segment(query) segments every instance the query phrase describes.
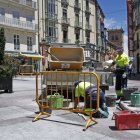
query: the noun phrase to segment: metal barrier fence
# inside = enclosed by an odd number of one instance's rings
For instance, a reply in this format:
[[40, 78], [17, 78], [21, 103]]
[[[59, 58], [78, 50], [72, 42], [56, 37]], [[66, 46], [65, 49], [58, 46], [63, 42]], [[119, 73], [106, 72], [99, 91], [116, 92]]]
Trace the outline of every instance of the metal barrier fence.
[[[99, 91], [100, 91], [99, 87], [100, 82], [97, 74], [93, 72], [76, 72], [70, 71], [72, 72], [66, 71], [42, 71], [44, 72], [37, 73], [36, 76], [36, 101], [40, 109], [40, 111], [38, 115], [32, 120], [35, 121], [39, 119], [41, 115], [45, 115], [49, 116], [52, 115], [45, 110], [47, 109], [51, 109], [51, 110], [55, 109], [60, 110], [67, 110], [73, 112], [81, 113], [84, 114], [88, 114], [89, 118], [86, 120], [85, 129], [90, 125], [91, 121], [95, 122], [93, 123], [97, 123], [97, 122], [93, 117], [92, 115], [98, 111], [99, 107], [99, 95], [100, 97]], [[77, 108], [74, 108], [75, 94], [75, 89], [74, 85], [75, 81], [80, 81], [93, 83], [90, 86], [93, 84], [96, 86], [97, 90], [97, 97], [96, 108], [94, 109], [92, 109], [92, 96], [90, 93], [90, 107], [88, 108], [86, 108], [86, 96], [85, 91], [86, 93], [85, 83], [84, 86], [84, 98], [78, 97], [78, 104]], [[38, 78], [40, 75], [41, 77], [41, 84], [39, 83]], [[81, 108], [80, 104], [84, 104], [85, 105]], [[80, 90], [78, 86], [78, 91], [80, 94]], [[82, 116], [84, 118], [85, 118], [83, 114]], [[42, 88], [41, 89], [41, 90], [38, 89]], [[65, 102], [65, 106], [64, 104]]]

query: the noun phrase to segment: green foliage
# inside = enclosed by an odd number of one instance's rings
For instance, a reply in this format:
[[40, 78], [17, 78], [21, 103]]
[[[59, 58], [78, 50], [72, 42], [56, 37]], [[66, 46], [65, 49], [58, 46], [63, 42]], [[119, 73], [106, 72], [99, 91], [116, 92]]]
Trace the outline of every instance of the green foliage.
[[0, 63], [1, 65], [4, 58], [4, 53], [6, 40], [5, 37], [4, 28], [1, 28], [0, 31]]
[[0, 78], [12, 77], [13, 76], [17, 74], [19, 65], [19, 60], [18, 60], [11, 56], [7, 55], [6, 56], [4, 52], [5, 48], [5, 45], [6, 41], [4, 33], [4, 28], [1, 28], [0, 31]]
[[14, 57], [7, 55], [5, 55], [4, 58], [3, 62], [0, 66], [0, 78], [11, 77], [17, 75], [18, 69], [20, 64], [19, 60], [14, 58]]

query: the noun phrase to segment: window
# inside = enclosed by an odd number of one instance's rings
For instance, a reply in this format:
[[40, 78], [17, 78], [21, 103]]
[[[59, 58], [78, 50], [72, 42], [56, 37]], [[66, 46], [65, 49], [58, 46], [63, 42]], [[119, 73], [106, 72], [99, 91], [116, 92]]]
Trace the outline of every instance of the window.
[[118, 35], [116, 35], [115, 38], [115, 40], [118, 40]]
[[57, 11], [58, 8], [56, 2], [57, 4], [56, 0], [47, 0], [45, 3], [45, 11], [49, 19], [54, 19], [58, 18], [56, 17], [58, 13], [57, 14], [58, 9]]
[[68, 36], [67, 38], [68, 34], [67, 31], [63, 31], [63, 42], [66, 43], [68, 42]]
[[19, 35], [14, 35], [14, 50], [20, 50], [20, 46]]
[[56, 22], [52, 20], [48, 20], [46, 23], [46, 33], [47, 41], [50, 42], [56, 42], [57, 38], [57, 33], [58, 35], [57, 30], [58, 32], [58, 27], [56, 26]]
[[5, 15], [5, 9], [4, 8], [0, 8], [0, 15]]
[[33, 18], [30, 16], [28, 17], [26, 17], [26, 21], [32, 22]]
[[27, 49], [28, 51], [32, 51], [32, 37], [27, 37]]
[[86, 7], [89, 7], [89, 3], [88, 0], [86, 0]]
[[76, 34], [76, 41], [79, 40], [79, 34]]
[[13, 18], [19, 19], [20, 18], [19, 13], [20, 12], [14, 11], [13, 12]]
[[111, 40], [114, 41], [114, 35], [112, 35]]
[[86, 17], [86, 24], [89, 25], [89, 17]]
[[79, 25], [79, 15], [77, 13], [75, 16], [75, 24], [78, 25]]
[[55, 22], [51, 21], [48, 21], [48, 26], [47, 33], [49, 37], [56, 37], [56, 31], [57, 31], [55, 26]]
[[67, 19], [67, 10], [65, 9], [63, 9], [63, 19]]
[[75, 5], [78, 5], [79, 1], [80, 0], [75, 0]]
[[48, 13], [55, 14], [55, 0], [48, 0]]
[[90, 43], [90, 37], [87, 37], [86, 40], [87, 43]]
[[54, 42], [58, 41], [57, 40], [58, 32], [58, 28], [56, 20], [58, 20], [57, 17], [57, 13], [58, 15], [57, 10], [58, 12], [57, 1], [55, 0], [45, 0], [45, 14], [46, 14], [48, 18], [46, 18], [45, 23], [45, 28], [46, 38], [49, 43]]

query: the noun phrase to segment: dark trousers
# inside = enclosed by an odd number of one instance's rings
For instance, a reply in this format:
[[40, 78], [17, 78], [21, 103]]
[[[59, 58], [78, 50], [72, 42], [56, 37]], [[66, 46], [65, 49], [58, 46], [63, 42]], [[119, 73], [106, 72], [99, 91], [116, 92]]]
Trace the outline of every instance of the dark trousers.
[[125, 78], [122, 78], [122, 88], [127, 88], [127, 74]]
[[116, 81], [115, 90], [122, 90], [122, 87], [124, 83], [123, 79], [124, 80], [122, 77], [122, 75], [123, 75], [125, 71], [121, 69], [117, 69], [116, 72]]
[[[95, 109], [96, 109], [97, 105], [97, 90], [95, 86], [91, 87], [91, 88], [86, 90], [86, 108], [90, 108], [90, 98], [92, 98], [91, 101], [92, 99], [91, 103], [92, 101], [91, 105], [92, 103], [92, 108]], [[101, 89], [99, 95], [99, 107], [102, 108], [103, 104], [105, 101], [104, 97], [104, 93]]]
[[132, 69], [128, 69], [128, 74], [131, 79]]

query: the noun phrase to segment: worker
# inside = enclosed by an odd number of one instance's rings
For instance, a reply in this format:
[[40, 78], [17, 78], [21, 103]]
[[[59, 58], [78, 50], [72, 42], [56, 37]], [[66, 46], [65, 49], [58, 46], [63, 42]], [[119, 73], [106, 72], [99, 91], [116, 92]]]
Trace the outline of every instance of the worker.
[[122, 47], [118, 47], [116, 51], [117, 51], [117, 55], [113, 62], [110, 66], [111, 67], [115, 65], [116, 65], [116, 69], [115, 72], [116, 76], [116, 80], [115, 91], [116, 89], [117, 100], [122, 99], [123, 99], [123, 91], [124, 85], [127, 86], [127, 74], [126, 74], [128, 67], [129, 63], [129, 59], [128, 54], [127, 56], [124, 52], [124, 49]]
[[[85, 96], [86, 93], [86, 108], [91, 108], [90, 105], [90, 98], [92, 98], [92, 109], [96, 109], [97, 105], [97, 87], [89, 82], [75, 81], [74, 85], [75, 89], [75, 94], [74, 107], [76, 110], [78, 103], [78, 99], [80, 96], [84, 98]], [[95, 113], [93, 117], [98, 117], [107, 118], [109, 114], [108, 111], [107, 106], [106, 108], [105, 103], [104, 94], [103, 92], [100, 88], [99, 101], [99, 109], [97, 113]]]

